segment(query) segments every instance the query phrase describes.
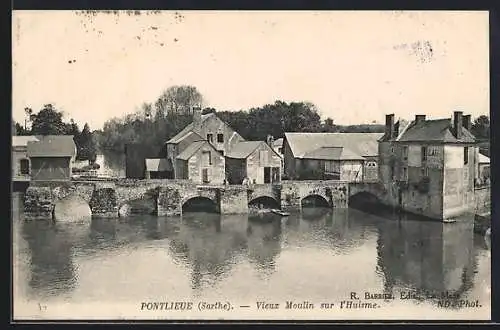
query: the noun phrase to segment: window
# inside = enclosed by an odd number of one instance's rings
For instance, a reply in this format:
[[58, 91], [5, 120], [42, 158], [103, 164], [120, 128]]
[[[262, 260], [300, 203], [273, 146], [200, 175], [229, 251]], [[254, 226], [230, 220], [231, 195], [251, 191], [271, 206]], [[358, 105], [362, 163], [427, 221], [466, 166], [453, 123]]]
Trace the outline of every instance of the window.
[[210, 182], [209, 177], [209, 172], [207, 168], [203, 168], [205, 169], [202, 169], [202, 179], [203, 183], [208, 183]]
[[217, 135], [217, 142], [219, 143], [223, 143], [224, 141], [224, 135], [220, 133], [218, 134]]
[[213, 134], [209, 134], [211, 133], [207, 134], [207, 141], [211, 143], [213, 143]]
[[429, 174], [428, 168], [427, 166], [423, 166], [421, 170], [422, 176], [428, 176]]
[[280, 147], [279, 146], [278, 151], [280, 154], [283, 154], [283, 149], [284, 148]]
[[395, 178], [395, 168], [394, 164], [391, 164], [391, 169], [390, 167], [391, 171], [391, 175], [390, 175], [392, 180], [396, 179]]
[[403, 181], [407, 181], [408, 179], [408, 171], [407, 167], [403, 167], [402, 170], [403, 170], [402, 173], [402, 179]]
[[408, 158], [408, 146], [403, 146], [402, 150], [402, 154], [403, 160], [407, 160]]
[[421, 159], [423, 162], [427, 160], [427, 148], [426, 146], [422, 146], [421, 149]]
[[366, 166], [372, 168], [378, 167], [377, 166], [376, 162], [372, 161], [368, 161]]
[[223, 150], [219, 150], [220, 153], [223, 157], [224, 155], [224, 151]]
[[24, 175], [28, 175], [29, 173], [29, 160], [27, 159], [21, 159], [20, 162], [20, 174]]
[[202, 164], [203, 166], [207, 166], [212, 165], [211, 152], [209, 151], [203, 151], [202, 154]]
[[468, 164], [469, 154], [469, 149], [468, 147], [464, 147], [464, 165], [467, 165]]
[[394, 153], [394, 146], [392, 146], [391, 149], [391, 153]]

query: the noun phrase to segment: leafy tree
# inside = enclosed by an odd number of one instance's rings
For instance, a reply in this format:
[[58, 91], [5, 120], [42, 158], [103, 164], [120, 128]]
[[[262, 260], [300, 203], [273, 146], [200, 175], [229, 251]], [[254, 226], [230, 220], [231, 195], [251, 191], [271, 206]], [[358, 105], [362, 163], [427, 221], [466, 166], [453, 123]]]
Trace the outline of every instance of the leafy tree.
[[194, 86], [182, 85], [180, 86], [173, 86], [164, 91], [155, 103], [156, 112], [161, 115], [172, 114], [192, 114], [192, 107], [202, 107], [204, 102], [202, 94]]
[[89, 126], [86, 122], [78, 138], [80, 151], [78, 158], [83, 160], [84, 159], [91, 161], [95, 161], [97, 151], [96, 148], [96, 144]]
[[31, 115], [32, 123], [32, 134], [37, 135], [61, 135], [66, 134], [67, 127], [66, 126], [62, 119], [63, 118], [63, 114], [55, 109], [52, 104], [47, 104], [36, 114]]
[[477, 118], [476, 118], [471, 126], [471, 133], [479, 140], [489, 140], [490, 136], [490, 121], [487, 115], [482, 115]]

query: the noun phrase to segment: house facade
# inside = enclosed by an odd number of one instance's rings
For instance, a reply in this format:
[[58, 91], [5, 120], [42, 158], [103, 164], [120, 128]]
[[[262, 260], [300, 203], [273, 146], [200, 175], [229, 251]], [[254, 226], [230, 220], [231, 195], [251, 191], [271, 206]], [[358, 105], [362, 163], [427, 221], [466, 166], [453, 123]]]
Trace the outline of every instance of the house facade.
[[345, 180], [353, 182], [378, 180], [378, 139], [384, 134], [380, 133], [286, 133], [283, 143], [284, 173], [288, 179], [330, 179]]
[[174, 172], [172, 175], [173, 178], [179, 178], [180, 173], [177, 173], [177, 157], [181, 154], [194, 143], [200, 141], [207, 141], [222, 156], [228, 152], [238, 143], [245, 140], [227, 124], [219, 118], [213, 113], [202, 115], [201, 110], [198, 108], [193, 110], [193, 122], [188, 125], [180, 132], [172, 138], [166, 144], [166, 158], [172, 165]]
[[39, 137], [39, 141], [29, 141], [27, 145], [27, 155], [31, 164], [30, 179], [34, 181], [65, 181], [71, 179], [72, 165], [75, 159], [77, 153], [76, 146], [71, 135], [49, 135]]
[[35, 141], [40, 141], [36, 136], [12, 136], [12, 177], [13, 181], [19, 180], [24, 181], [30, 179], [31, 166], [27, 151], [28, 142]]
[[394, 123], [394, 114], [387, 115], [384, 135], [379, 142], [379, 178], [389, 192], [388, 203], [414, 213], [437, 219], [446, 219], [463, 214], [473, 207], [474, 203], [475, 160], [476, 144], [474, 136], [470, 132], [470, 115], [464, 116], [462, 112], [456, 111], [453, 116], [453, 120], [448, 119], [426, 120], [425, 115], [416, 115], [415, 120], [405, 126], [398, 122]]
[[230, 152], [226, 154], [225, 158], [226, 162], [226, 176], [229, 184], [242, 184], [246, 178], [252, 183], [256, 184], [273, 183], [279, 183], [281, 180], [281, 168], [282, 160], [279, 154], [275, 152], [269, 144], [263, 141], [243, 141], [235, 145]]
[[188, 179], [195, 183], [220, 185], [225, 183], [225, 161], [224, 157], [212, 144], [207, 141], [195, 141], [185, 149], [176, 158], [176, 167], [175, 171], [177, 179]]

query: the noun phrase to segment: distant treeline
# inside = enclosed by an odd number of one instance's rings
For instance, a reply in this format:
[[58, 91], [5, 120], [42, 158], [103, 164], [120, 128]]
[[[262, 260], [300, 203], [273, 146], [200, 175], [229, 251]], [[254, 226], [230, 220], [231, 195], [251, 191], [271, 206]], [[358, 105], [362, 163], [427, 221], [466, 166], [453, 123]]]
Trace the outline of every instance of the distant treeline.
[[[179, 132], [192, 121], [192, 106], [198, 106], [203, 104], [203, 99], [195, 87], [188, 86], [174, 86], [169, 89], [153, 104], [146, 103], [135, 113], [127, 115], [121, 118], [114, 118], [106, 122], [102, 131], [96, 131], [100, 147], [104, 150], [123, 151], [126, 144], [140, 144], [152, 150], [160, 150], [166, 141]], [[344, 126], [334, 124], [333, 119], [329, 118], [322, 120], [317, 109], [312, 103], [304, 102], [291, 102], [275, 101], [277, 102], [248, 110], [230, 111], [218, 111], [213, 108], [204, 108], [203, 114], [213, 112], [247, 140], [266, 140], [267, 136], [271, 135], [276, 139], [284, 136], [284, 132], [384, 132], [384, 125], [370, 124]]]

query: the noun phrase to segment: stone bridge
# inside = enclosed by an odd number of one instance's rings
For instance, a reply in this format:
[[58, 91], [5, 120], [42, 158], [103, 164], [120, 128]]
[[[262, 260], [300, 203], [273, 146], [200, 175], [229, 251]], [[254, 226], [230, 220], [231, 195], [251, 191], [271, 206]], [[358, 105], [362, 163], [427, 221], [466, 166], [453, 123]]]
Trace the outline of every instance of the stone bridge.
[[343, 181], [284, 181], [280, 184], [266, 184], [246, 186], [238, 185], [215, 186], [194, 184], [187, 180], [144, 180], [121, 179], [110, 181], [82, 181], [60, 182], [32, 182], [25, 195], [25, 217], [30, 218], [52, 218], [56, 204], [63, 199], [77, 196], [88, 204], [93, 216], [106, 217], [115, 217], [119, 215], [120, 208], [135, 200], [150, 199], [154, 201], [156, 214], [160, 216], [182, 215], [182, 206], [188, 201], [194, 198], [203, 198], [213, 202], [218, 213], [228, 214], [249, 213], [249, 204], [260, 199], [265, 198], [273, 200], [276, 206], [286, 210], [295, 209], [300, 209], [304, 198], [312, 196], [322, 199], [331, 207], [344, 208], [348, 207], [350, 197], [361, 192], [368, 193], [380, 198], [385, 194], [383, 186], [377, 183], [350, 183]]

